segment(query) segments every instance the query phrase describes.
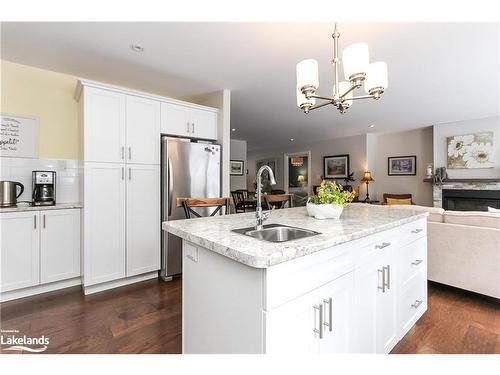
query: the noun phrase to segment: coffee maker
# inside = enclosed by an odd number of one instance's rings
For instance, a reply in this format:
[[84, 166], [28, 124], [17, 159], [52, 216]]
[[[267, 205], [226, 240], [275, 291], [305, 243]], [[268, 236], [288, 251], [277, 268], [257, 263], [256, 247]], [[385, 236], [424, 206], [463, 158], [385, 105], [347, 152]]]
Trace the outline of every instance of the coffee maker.
[[56, 172], [52, 171], [32, 171], [32, 190], [33, 188], [32, 202], [33, 206], [50, 206], [56, 204]]

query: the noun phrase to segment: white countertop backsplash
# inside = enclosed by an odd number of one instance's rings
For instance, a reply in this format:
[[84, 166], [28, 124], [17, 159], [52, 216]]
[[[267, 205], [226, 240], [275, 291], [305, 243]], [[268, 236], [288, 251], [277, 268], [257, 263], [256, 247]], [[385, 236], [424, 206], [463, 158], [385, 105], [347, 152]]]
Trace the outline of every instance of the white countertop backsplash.
[[410, 210], [400, 210], [386, 206], [382, 206], [363, 204], [353, 204], [345, 208], [340, 219], [317, 220], [308, 216], [305, 207], [277, 210], [273, 210], [265, 224], [282, 224], [320, 232], [321, 234], [306, 238], [280, 243], [262, 241], [230, 231], [239, 228], [251, 227], [255, 225], [255, 212], [248, 213], [183, 220], [178, 220], [162, 223], [162, 228], [167, 231], [186, 240], [232, 259], [246, 265], [257, 268], [265, 268], [334, 246], [408, 223], [425, 217], [429, 214]]

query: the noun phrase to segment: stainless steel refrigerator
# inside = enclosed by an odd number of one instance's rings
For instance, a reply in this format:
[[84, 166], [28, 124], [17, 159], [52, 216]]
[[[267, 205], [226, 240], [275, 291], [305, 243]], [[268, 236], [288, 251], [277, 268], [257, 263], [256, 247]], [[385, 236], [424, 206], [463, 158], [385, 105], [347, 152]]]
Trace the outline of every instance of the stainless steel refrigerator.
[[[220, 175], [221, 149], [219, 144], [198, 143], [194, 140], [161, 136], [161, 222], [186, 218], [182, 207], [176, 207], [176, 199], [188, 197], [220, 197]], [[160, 273], [161, 278], [167, 279], [182, 272], [182, 242], [180, 238], [162, 230], [161, 253], [161, 261], [162, 265]], [[212, 209], [203, 208], [194, 210], [207, 217]]]

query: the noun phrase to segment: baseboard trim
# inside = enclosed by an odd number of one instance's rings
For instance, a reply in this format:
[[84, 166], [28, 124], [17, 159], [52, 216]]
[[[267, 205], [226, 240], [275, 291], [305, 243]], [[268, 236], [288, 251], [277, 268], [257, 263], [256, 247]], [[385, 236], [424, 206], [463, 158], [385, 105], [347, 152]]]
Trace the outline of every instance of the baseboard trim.
[[158, 271], [154, 271], [140, 275], [134, 276], [97, 284], [87, 286], [83, 285], [84, 294], [87, 295], [96, 293], [128, 285], [135, 283], [152, 279], [158, 278]]
[[54, 291], [70, 287], [76, 286], [82, 284], [80, 276], [75, 278], [70, 279], [34, 286], [21, 289], [4, 292], [0, 293], [0, 303], [31, 296], [35, 295]]

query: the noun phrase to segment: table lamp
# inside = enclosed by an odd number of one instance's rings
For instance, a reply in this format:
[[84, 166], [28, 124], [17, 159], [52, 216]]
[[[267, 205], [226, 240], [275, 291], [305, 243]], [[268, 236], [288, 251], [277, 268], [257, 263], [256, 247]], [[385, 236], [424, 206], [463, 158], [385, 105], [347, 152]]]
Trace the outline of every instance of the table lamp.
[[365, 170], [364, 175], [361, 181], [366, 183], [366, 197], [364, 201], [367, 202], [371, 201], [370, 200], [369, 196], [369, 192], [368, 188], [369, 182], [373, 182], [374, 180], [371, 175], [371, 173], [370, 171], [366, 171]]

